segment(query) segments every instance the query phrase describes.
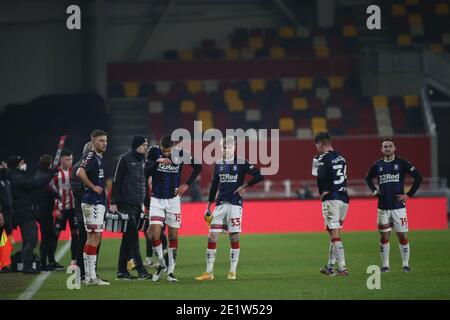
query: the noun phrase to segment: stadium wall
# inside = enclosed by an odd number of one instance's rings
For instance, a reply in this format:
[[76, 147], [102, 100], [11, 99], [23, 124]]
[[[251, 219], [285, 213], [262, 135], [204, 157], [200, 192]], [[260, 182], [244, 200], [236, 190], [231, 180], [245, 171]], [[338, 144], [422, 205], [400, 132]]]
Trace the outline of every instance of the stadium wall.
[[356, 75], [358, 72], [358, 66], [359, 62], [357, 57], [332, 57], [328, 58], [297, 58], [282, 60], [237, 60], [211, 61], [167, 62], [118, 63], [112, 63], [108, 65], [108, 79], [109, 83], [119, 83], [125, 81], [146, 81], [169, 80], [220, 79], [226, 79], [231, 80], [235, 79], [266, 78], [268, 74], [271, 78], [284, 77], [290, 77], [307, 76], [316, 77], [334, 75]]

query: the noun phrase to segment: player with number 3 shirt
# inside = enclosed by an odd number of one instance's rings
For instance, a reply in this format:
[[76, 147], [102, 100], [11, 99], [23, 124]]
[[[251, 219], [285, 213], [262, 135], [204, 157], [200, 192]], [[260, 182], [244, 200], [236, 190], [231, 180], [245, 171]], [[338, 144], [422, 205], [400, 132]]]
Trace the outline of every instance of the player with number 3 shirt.
[[[410, 250], [409, 241], [407, 237], [408, 227], [406, 208], [406, 201], [412, 197], [418, 189], [422, 181], [422, 177], [411, 163], [395, 155], [396, 148], [393, 140], [388, 138], [383, 140], [381, 148], [384, 158], [376, 161], [367, 174], [366, 181], [374, 196], [378, 197], [378, 213], [377, 217], [380, 236], [380, 253], [383, 265], [380, 271], [385, 272], [389, 272], [389, 253], [390, 249], [389, 240], [390, 232], [393, 227], [399, 239], [403, 268], [403, 272], [410, 272], [409, 262]], [[405, 174], [411, 175], [415, 180], [409, 191], [405, 195], [404, 188]], [[373, 178], [377, 178], [378, 184], [378, 189], [373, 182]]]
[[[334, 150], [331, 143], [331, 138], [328, 132], [318, 132], [314, 139], [319, 155], [314, 158], [313, 163], [313, 175], [317, 176], [317, 181], [319, 192], [322, 202], [322, 212], [324, 219], [326, 229], [330, 235], [329, 254], [329, 260], [325, 267], [320, 269], [320, 272], [327, 275], [348, 275], [345, 260], [345, 256], [343, 244], [340, 237], [340, 230], [344, 222], [348, 209], [349, 197], [347, 191], [347, 159], [339, 152]], [[339, 268], [337, 272], [334, 271], [334, 266], [337, 260], [339, 264]]]

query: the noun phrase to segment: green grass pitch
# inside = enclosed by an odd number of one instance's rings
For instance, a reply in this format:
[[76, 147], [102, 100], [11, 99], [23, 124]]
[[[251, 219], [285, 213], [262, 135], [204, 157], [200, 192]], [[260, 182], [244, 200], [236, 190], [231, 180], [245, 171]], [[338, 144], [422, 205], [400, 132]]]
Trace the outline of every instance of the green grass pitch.
[[[381, 290], [368, 290], [366, 283], [369, 276], [366, 272], [368, 266], [380, 263], [378, 244], [378, 236], [376, 232], [344, 232], [342, 236], [350, 277], [327, 277], [319, 273], [318, 269], [326, 263], [328, 251], [328, 236], [324, 233], [305, 233], [241, 235], [241, 251], [236, 282], [226, 280], [229, 263], [229, 245], [227, 236], [221, 234], [214, 272], [216, 279], [208, 282], [198, 282], [193, 279], [205, 270], [205, 256], [206, 236], [184, 237], [180, 238], [180, 245], [175, 273], [179, 279], [179, 283], [168, 283], [164, 277], [158, 284], [148, 281], [115, 281], [119, 244], [119, 240], [111, 239], [103, 241], [99, 264], [99, 273], [102, 277], [111, 281], [111, 287], [82, 287], [78, 290], [69, 290], [66, 286], [66, 280], [69, 275], [62, 271], [52, 273], [32, 299], [175, 299], [179, 300], [192, 299], [388, 299], [450, 299], [450, 231], [420, 231], [410, 233], [411, 253], [411, 274], [401, 273], [401, 262], [397, 239], [391, 238], [391, 272], [381, 276]], [[0, 274], [0, 299], [15, 299], [28, 287], [35, 277], [18, 274]], [[70, 258], [68, 252], [61, 262], [67, 266]], [[141, 251], [145, 252], [145, 243], [141, 238]]]

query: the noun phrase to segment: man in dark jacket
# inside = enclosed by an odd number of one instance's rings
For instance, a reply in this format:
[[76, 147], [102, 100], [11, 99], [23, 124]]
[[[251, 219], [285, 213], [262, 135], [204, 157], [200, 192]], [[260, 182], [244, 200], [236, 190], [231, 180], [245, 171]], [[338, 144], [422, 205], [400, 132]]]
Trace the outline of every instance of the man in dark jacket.
[[6, 162], [1, 162], [0, 165], [0, 236], [4, 229], [9, 237], [12, 233], [12, 200], [10, 184], [9, 180], [7, 178], [6, 173], [7, 167]]
[[26, 162], [19, 156], [9, 157], [7, 162], [8, 166], [7, 177], [11, 184], [13, 216], [13, 227], [19, 226], [22, 238], [22, 262], [24, 263], [23, 274], [33, 274], [40, 273], [40, 271], [32, 268], [33, 252], [37, 244], [38, 238], [38, 231], [33, 212], [33, 207], [32, 203], [33, 197], [33, 193], [39, 188], [46, 186], [50, 181], [52, 177], [52, 171], [39, 177], [33, 176], [31, 177], [26, 175]]
[[[63, 270], [65, 267], [56, 262], [55, 258], [56, 244], [57, 240], [53, 214], [55, 199], [59, 199], [59, 194], [54, 184], [52, 182], [36, 190], [34, 197], [34, 209], [37, 214], [37, 220], [40, 225], [41, 237], [40, 248], [41, 270], [46, 271]], [[34, 177], [38, 179], [49, 174], [52, 170], [53, 157], [47, 154], [40, 157], [39, 164], [39, 168]]]
[[144, 171], [145, 163], [148, 147], [148, 142], [146, 138], [142, 136], [135, 136], [132, 140], [131, 150], [127, 153], [121, 156], [117, 165], [113, 183], [110, 209], [113, 213], [119, 211], [122, 213], [128, 214], [129, 218], [126, 231], [123, 233], [119, 256], [117, 279], [131, 279], [133, 278], [127, 270], [127, 262], [129, 257], [134, 258], [139, 279], [147, 279], [151, 276], [144, 267], [140, 251], [137, 225], [144, 202], [146, 193], [146, 176]]

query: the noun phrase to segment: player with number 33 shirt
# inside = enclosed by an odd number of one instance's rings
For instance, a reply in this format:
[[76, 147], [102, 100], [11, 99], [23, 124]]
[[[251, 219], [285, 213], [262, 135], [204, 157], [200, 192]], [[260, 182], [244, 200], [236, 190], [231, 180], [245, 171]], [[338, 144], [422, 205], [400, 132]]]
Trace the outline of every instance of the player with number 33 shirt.
[[[209, 195], [208, 206], [205, 215], [205, 221], [211, 222], [206, 253], [207, 266], [206, 271], [195, 279], [201, 281], [214, 279], [213, 272], [213, 268], [216, 255], [216, 247], [219, 233], [223, 231], [228, 231], [231, 245], [230, 254], [230, 269], [227, 278], [227, 280], [236, 280], [236, 270], [240, 252], [239, 235], [241, 231], [242, 219], [242, 195], [246, 189], [263, 180], [263, 178], [258, 168], [251, 164], [246, 160], [239, 158], [235, 155], [235, 140], [233, 136], [228, 136], [220, 142], [224, 152], [224, 159], [216, 162], [213, 173], [213, 178]], [[210, 208], [215, 199], [217, 204], [211, 216]], [[245, 183], [245, 176], [248, 174], [254, 177]]]

